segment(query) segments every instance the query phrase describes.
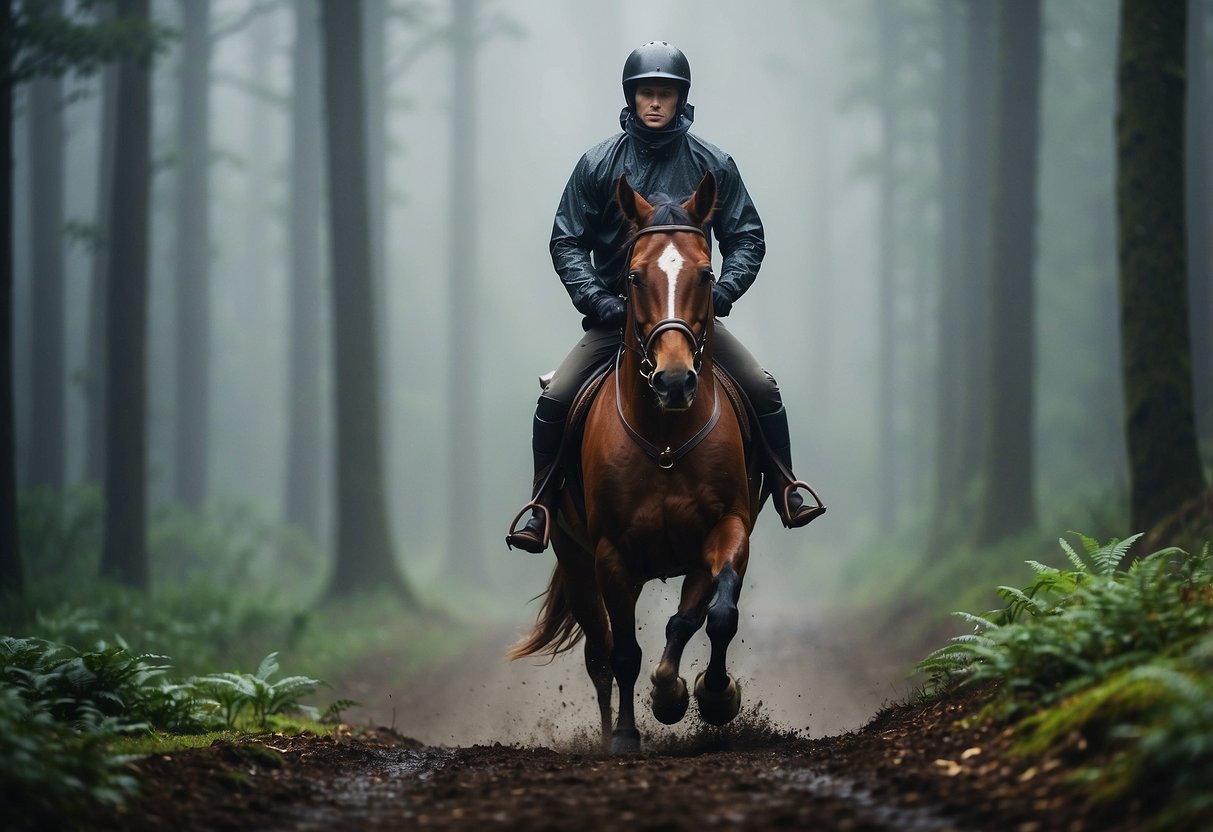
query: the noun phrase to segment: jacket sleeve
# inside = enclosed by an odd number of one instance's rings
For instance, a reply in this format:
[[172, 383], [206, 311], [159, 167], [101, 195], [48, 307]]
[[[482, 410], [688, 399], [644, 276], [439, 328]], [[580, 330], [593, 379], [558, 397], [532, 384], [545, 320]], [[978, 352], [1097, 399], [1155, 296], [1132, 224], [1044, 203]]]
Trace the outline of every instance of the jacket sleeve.
[[754, 282], [765, 254], [765, 240], [762, 222], [741, 178], [738, 168], [732, 158], [728, 157], [718, 178], [719, 188], [716, 207], [712, 221], [715, 235], [719, 243], [722, 256], [722, 267], [715, 290], [723, 295], [730, 305], [743, 295]]
[[556, 213], [549, 247], [554, 267], [577, 310], [588, 318], [594, 319], [601, 304], [611, 296], [590, 257], [595, 243], [592, 229], [602, 211], [601, 200], [595, 189], [587, 158], [583, 156], [574, 170], [566, 186]]

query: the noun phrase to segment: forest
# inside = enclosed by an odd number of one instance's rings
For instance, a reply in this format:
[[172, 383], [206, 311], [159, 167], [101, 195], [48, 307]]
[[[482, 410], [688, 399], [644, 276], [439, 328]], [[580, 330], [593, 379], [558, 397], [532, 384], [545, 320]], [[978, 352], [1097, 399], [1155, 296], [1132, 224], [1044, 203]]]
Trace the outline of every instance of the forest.
[[[933, 813], [967, 828], [997, 828], [1008, 818], [1042, 828], [1193, 828], [1213, 821], [1213, 81], [1213, 0], [755, 0], [668, 0], [3, 0], [0, 9], [4, 130], [0, 280], [0, 821], [156, 828], [213, 828], [220, 816], [170, 819], [140, 804], [141, 782], [174, 775], [129, 761], [220, 744], [306, 756], [304, 739], [391, 729], [436, 773], [452, 753], [474, 772], [482, 745], [568, 752], [594, 717], [580, 658], [506, 663], [506, 650], [530, 624], [555, 559], [506, 548], [507, 523], [531, 496], [530, 432], [540, 376], [558, 366], [583, 330], [548, 251], [554, 210], [582, 152], [619, 131], [620, 67], [632, 48], [666, 38], [689, 57], [695, 134], [728, 152], [761, 216], [767, 247], [758, 278], [727, 316], [727, 325], [780, 384], [798, 471], [830, 509], [805, 530], [785, 530], [770, 505], [753, 528], [741, 618], [744, 729], [711, 733], [710, 752], [749, 749], [755, 729], [850, 761], [858, 746], [837, 745], [890, 706], [970, 709], [982, 742], [1030, 776], [1006, 793], [1009, 816], [979, 816], [926, 789]], [[660, 580], [642, 594], [637, 622], [648, 672], [681, 582]], [[686, 735], [653, 724], [645, 764], [686, 757]], [[900, 808], [912, 789], [886, 773], [842, 773]], [[792, 788], [731, 828], [776, 827]], [[897, 815], [871, 828], [947, 828]], [[992, 765], [970, 781], [977, 795], [1004, 769]], [[687, 663], [703, 667], [708, 646], [693, 641]], [[505, 810], [512, 824], [530, 816], [522, 799]], [[922, 767], [948, 772], [949, 746]], [[594, 828], [628, 824], [597, 813]]]

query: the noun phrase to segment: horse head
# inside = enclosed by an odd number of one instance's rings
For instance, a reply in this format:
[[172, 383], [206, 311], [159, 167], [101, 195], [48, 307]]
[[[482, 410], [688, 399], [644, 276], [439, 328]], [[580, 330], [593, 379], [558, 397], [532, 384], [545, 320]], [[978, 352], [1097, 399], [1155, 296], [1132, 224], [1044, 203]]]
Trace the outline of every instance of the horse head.
[[694, 400], [706, 348], [710, 341], [713, 318], [712, 288], [715, 281], [705, 228], [715, 204], [717, 187], [714, 175], [708, 171], [689, 200], [680, 204], [662, 194], [654, 195], [652, 204], [634, 191], [622, 175], [615, 191], [622, 213], [634, 227], [628, 263], [628, 323], [625, 328], [625, 345], [640, 357], [640, 372], [648, 381], [662, 410], [679, 411], [689, 409]]

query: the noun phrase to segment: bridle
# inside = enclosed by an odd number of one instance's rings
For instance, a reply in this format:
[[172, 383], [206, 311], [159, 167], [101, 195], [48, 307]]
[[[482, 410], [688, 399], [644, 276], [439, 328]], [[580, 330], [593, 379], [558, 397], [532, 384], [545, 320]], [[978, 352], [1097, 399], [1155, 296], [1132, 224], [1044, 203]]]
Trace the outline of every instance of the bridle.
[[[667, 446], [663, 449], [649, 442], [628, 422], [624, 413], [619, 386], [622, 350], [616, 356], [615, 381], [615, 397], [618, 416], [629, 436], [661, 469], [668, 469], [701, 443], [711, 432], [719, 420], [721, 407], [719, 395], [713, 397], [713, 410], [707, 421], [696, 434], [676, 449]], [[668, 331], [676, 331], [684, 335], [692, 346], [694, 372], [700, 374], [708, 328], [704, 326], [700, 335], [696, 336], [690, 324], [681, 318], [664, 318], [653, 326], [646, 337], [633, 315], [633, 327], [638, 347], [629, 347], [625, 342], [623, 346], [637, 352], [640, 358], [640, 374], [652, 389], [655, 366], [649, 355], [658, 336]], [[625, 266], [628, 270], [628, 283], [635, 283], [631, 276], [631, 262], [637, 240], [642, 236], [654, 233], [691, 232], [707, 238], [702, 228], [689, 225], [667, 224], [646, 227], [635, 232], [628, 242]], [[711, 316], [711, 296], [709, 292], [707, 315]]]
[[[652, 388], [655, 365], [650, 356], [653, 346], [661, 335], [669, 331], [675, 331], [685, 336], [691, 345], [693, 357], [693, 368], [696, 374], [700, 374], [707, 334], [707, 326], [697, 337], [689, 323], [682, 318], [666, 318], [659, 321], [649, 330], [647, 336], [643, 333], [637, 320], [633, 317], [633, 327], [637, 345], [634, 349], [640, 357], [640, 374]], [[627, 243], [627, 253], [624, 261], [628, 282], [634, 284], [631, 275], [631, 263], [635, 246], [640, 237], [656, 233], [667, 233], [690, 232], [706, 238], [705, 232], [697, 226], [676, 224], [665, 224], [646, 227], [635, 232]], [[710, 315], [711, 299], [709, 294], [709, 313]]]

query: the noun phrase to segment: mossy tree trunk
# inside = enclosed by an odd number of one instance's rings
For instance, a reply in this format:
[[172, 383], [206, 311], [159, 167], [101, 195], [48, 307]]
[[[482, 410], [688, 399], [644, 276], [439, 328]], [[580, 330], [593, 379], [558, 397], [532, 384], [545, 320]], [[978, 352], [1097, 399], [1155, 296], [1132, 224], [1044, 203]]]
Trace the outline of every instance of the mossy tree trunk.
[[379, 589], [393, 590], [411, 602], [412, 592], [396, 565], [387, 512], [380, 432], [379, 380], [369, 217], [362, 48], [362, 4], [356, 0], [322, 0], [325, 120], [327, 145], [334, 326], [336, 425], [337, 547], [335, 569], [328, 589], [331, 597]]
[[1131, 531], [1147, 531], [1203, 487], [1194, 420], [1186, 270], [1183, 149], [1184, 131], [1186, 0], [1123, 0], [1118, 64], [1117, 185], [1122, 343], [1126, 434], [1130, 467]]
[[996, 98], [993, 215], [988, 325], [984, 455], [982, 500], [978, 513], [977, 540], [988, 544], [1032, 527], [1036, 520], [1033, 465], [1036, 364], [1034, 267], [1040, 104], [1041, 42], [1041, 0], [1003, 0], [998, 4], [999, 58]]

